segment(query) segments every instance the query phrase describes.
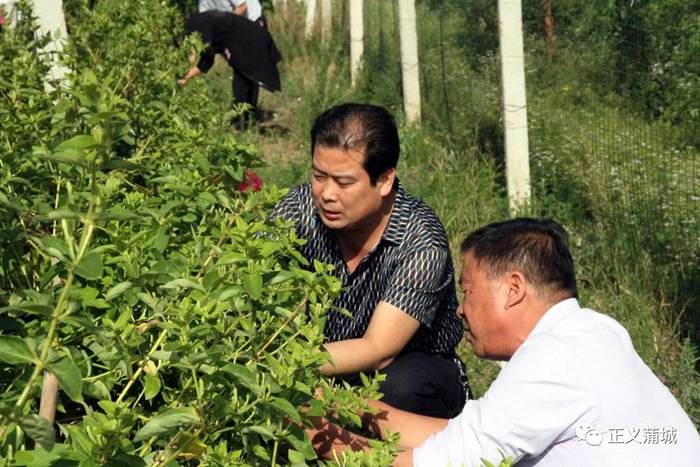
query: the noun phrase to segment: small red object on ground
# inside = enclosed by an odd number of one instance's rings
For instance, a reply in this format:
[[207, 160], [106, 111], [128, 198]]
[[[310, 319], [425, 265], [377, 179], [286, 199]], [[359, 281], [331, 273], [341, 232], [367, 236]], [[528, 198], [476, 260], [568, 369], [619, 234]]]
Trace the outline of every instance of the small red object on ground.
[[263, 184], [263, 180], [259, 176], [249, 169], [244, 169], [244, 177], [240, 185], [236, 191], [239, 193], [241, 193], [250, 188], [257, 192], [261, 191]]

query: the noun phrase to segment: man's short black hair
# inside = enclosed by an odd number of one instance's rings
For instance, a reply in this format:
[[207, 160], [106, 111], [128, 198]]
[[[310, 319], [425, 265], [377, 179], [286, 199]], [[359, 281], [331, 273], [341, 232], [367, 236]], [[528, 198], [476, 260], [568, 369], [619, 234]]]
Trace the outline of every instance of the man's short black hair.
[[469, 234], [462, 244], [461, 249], [463, 255], [471, 252], [489, 279], [495, 279], [512, 270], [518, 270], [538, 289], [544, 291], [559, 292], [566, 291], [575, 299], [578, 295], [573, 261], [568, 245], [568, 236], [564, 228], [555, 221], [526, 218], [517, 218], [512, 220], [490, 224]]
[[341, 148], [345, 150], [355, 150], [364, 155], [363, 165], [373, 186], [381, 174], [392, 168], [396, 168], [400, 152], [400, 145], [396, 121], [390, 112], [385, 108], [369, 104], [347, 103], [330, 108], [319, 115], [315, 120], [311, 130], [311, 152], [312, 156], [317, 145], [333, 148]]

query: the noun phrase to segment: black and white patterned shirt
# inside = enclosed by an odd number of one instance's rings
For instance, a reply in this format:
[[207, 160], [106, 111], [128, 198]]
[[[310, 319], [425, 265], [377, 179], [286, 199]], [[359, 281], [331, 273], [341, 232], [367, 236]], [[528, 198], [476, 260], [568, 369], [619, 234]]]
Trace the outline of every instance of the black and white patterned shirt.
[[420, 322], [420, 327], [403, 352], [419, 351], [430, 353], [452, 353], [462, 336], [463, 326], [456, 312], [458, 306], [452, 261], [446, 232], [435, 212], [421, 200], [406, 194], [400, 184], [390, 219], [379, 242], [361, 262], [353, 273], [349, 274], [335, 232], [324, 225], [314, 205], [311, 184], [307, 183], [293, 188], [276, 207], [270, 215], [294, 222], [297, 235], [308, 241], [299, 250], [310, 263], [315, 259], [335, 266], [334, 275], [342, 280], [345, 290], [335, 302], [335, 306], [349, 310], [351, 317], [336, 311], [330, 311], [326, 320], [324, 332], [326, 343], [362, 337], [366, 331], [374, 311], [381, 300], [400, 309]]

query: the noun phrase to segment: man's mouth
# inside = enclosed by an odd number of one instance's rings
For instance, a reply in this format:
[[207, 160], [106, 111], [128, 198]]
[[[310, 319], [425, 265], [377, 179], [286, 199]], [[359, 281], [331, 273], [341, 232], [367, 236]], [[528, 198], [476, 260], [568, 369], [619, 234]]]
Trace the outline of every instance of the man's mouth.
[[325, 209], [321, 209], [321, 211], [324, 217], [330, 220], [335, 220], [341, 217], [339, 212], [331, 211]]

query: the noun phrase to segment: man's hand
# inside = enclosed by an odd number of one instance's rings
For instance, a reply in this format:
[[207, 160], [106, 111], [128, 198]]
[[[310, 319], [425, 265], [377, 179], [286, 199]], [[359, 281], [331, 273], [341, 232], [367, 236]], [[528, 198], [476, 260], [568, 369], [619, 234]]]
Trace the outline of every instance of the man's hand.
[[382, 369], [389, 365], [404, 348], [419, 329], [421, 323], [400, 309], [386, 302], [380, 302], [371, 319], [367, 330], [362, 338], [329, 343], [324, 345], [325, 349], [329, 352], [333, 361], [325, 363], [320, 369], [323, 374], [334, 376], [361, 372], [371, 372]]
[[195, 67], [190, 68], [185, 76], [177, 81], [178, 82], [176, 83], [182, 87], [186, 85], [189, 80], [193, 78], [202, 74], [201, 70], [199, 68], [195, 66]]

